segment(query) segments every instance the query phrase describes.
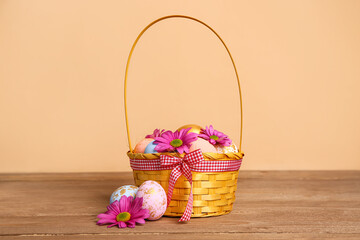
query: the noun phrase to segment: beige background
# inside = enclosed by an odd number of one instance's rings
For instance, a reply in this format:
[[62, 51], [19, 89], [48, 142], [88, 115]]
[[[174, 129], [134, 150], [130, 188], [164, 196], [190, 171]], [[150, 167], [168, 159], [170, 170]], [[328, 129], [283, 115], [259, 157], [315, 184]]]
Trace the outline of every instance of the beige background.
[[[125, 153], [128, 149], [123, 109], [123, 79], [126, 59], [132, 43], [143, 27], [156, 18], [171, 14], [186, 14], [201, 19], [218, 31], [232, 52], [241, 77], [244, 105], [244, 169], [292, 169], [360, 169], [360, 1], [318, 0], [291, 1], [287, 0], [256, 1], [120, 1], [0, 0], [0, 172], [69, 172], [92, 171], [123, 171], [131, 170]], [[234, 73], [225, 50], [213, 34], [201, 25], [187, 20], [178, 19], [162, 22], [145, 34], [135, 52], [129, 75], [129, 111], [133, 143], [157, 127], [174, 129], [186, 123], [213, 124], [239, 142], [239, 104]]]

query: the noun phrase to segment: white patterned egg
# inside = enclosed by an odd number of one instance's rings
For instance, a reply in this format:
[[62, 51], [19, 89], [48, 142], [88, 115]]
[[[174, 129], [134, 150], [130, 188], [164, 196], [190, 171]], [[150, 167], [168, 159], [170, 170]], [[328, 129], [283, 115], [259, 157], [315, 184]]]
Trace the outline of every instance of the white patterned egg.
[[143, 199], [143, 208], [148, 209], [150, 214], [148, 220], [156, 220], [160, 218], [164, 215], [165, 212], [167, 207], [167, 198], [165, 190], [164, 190], [160, 184], [154, 181], [148, 180], [150, 181], [146, 181], [140, 186], [138, 191], [136, 197], [142, 197]]
[[138, 190], [138, 187], [131, 185], [125, 185], [116, 189], [112, 194], [110, 198], [110, 204], [117, 200], [120, 200], [122, 196], [127, 196], [127, 197], [131, 196], [135, 198], [136, 194]]
[[215, 147], [217, 151], [217, 153], [238, 153], [238, 149], [236, 145], [233, 142], [232, 145], [226, 147], [222, 146], [215, 146]]

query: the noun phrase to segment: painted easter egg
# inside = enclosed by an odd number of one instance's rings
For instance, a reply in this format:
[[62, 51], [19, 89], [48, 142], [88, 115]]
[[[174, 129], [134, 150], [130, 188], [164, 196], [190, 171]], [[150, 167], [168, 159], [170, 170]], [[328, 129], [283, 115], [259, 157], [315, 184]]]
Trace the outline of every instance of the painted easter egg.
[[192, 132], [195, 133], [199, 134], [201, 130], [202, 127], [198, 125], [192, 124], [187, 124], [189, 125], [185, 125], [177, 129], [178, 131], [182, 129], [191, 128], [188, 133]]
[[145, 150], [149, 143], [150, 143], [155, 140], [152, 138], [146, 138], [142, 140], [138, 143], [137, 144], [134, 149], [134, 153], [144, 153]]
[[153, 143], [156, 141], [153, 141], [149, 143], [146, 147], [144, 151], [144, 153], [157, 153], [157, 150], [156, 152], [155, 147], [158, 145]]
[[216, 153], [217, 151], [215, 147], [210, 143], [208, 141], [201, 138], [198, 138], [196, 141], [192, 142], [192, 144], [189, 150], [191, 152], [196, 150], [199, 149], [204, 153], [205, 152], [212, 152]]
[[216, 149], [218, 153], [237, 153], [238, 151], [238, 150], [237, 146], [233, 143], [229, 146], [225, 146], [227, 147], [221, 146], [215, 146]]
[[110, 198], [110, 204], [117, 200], [121, 200], [119, 199], [123, 196], [127, 196], [127, 197], [131, 196], [135, 198], [136, 194], [138, 190], [138, 187], [131, 185], [125, 185], [116, 189], [112, 194]]
[[143, 208], [148, 209], [150, 213], [150, 218], [149, 216], [148, 220], [156, 220], [162, 217], [164, 214], [166, 210], [167, 204], [167, 197], [165, 191], [160, 184], [154, 181], [150, 180], [149, 181], [145, 181], [139, 188], [136, 197], [143, 197]]

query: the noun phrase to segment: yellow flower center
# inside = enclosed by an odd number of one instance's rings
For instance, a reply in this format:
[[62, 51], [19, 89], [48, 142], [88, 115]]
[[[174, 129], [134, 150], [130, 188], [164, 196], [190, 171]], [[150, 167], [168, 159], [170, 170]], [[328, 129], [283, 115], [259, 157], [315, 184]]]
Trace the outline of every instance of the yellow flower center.
[[183, 142], [181, 139], [175, 139], [171, 141], [170, 144], [172, 146], [176, 148], [182, 146]]
[[121, 212], [123, 213], [119, 213], [116, 218], [116, 219], [119, 223], [119, 221], [125, 222], [129, 220], [130, 220], [131, 216], [129, 212]]
[[210, 136], [210, 138], [214, 140], [215, 140], [215, 141], [219, 139], [219, 137], [215, 135]]

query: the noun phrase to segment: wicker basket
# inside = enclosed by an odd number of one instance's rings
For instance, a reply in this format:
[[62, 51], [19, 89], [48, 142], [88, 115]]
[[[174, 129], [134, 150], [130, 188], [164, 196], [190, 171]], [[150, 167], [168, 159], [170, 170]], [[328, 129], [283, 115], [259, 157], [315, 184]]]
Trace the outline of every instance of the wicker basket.
[[[192, 217], [205, 217], [221, 215], [229, 213], [232, 209], [233, 204], [235, 200], [235, 192], [237, 187], [238, 171], [232, 171], [228, 172], [192, 172], [193, 184], [193, 210]], [[236, 75], [239, 89], [241, 121], [240, 140], [239, 152], [222, 154], [216, 153], [203, 153], [204, 161], [219, 161], [240, 160], [244, 157], [241, 151], [242, 133], [242, 104], [240, 82], [234, 61], [229, 50], [221, 38], [210, 26], [199, 20], [191, 17], [179, 15], [172, 15], [160, 18], [154, 21], [144, 28], [135, 41], [131, 49], [127, 62], [125, 75], [124, 98], [126, 123], [128, 139], [130, 150], [128, 154], [129, 159], [156, 160], [160, 158], [160, 153], [151, 154], [133, 153], [129, 131], [129, 126], [127, 112], [127, 104], [126, 91], [128, 71], [131, 57], [135, 47], [140, 38], [146, 30], [156, 23], [169, 18], [183, 18], [192, 20], [202, 24], [212, 31], [219, 39], [222, 43], [227, 51], [232, 62]], [[176, 183], [174, 189], [171, 202], [166, 211], [164, 216], [182, 216], [187, 204], [191, 186], [184, 176], [181, 176]], [[135, 184], [139, 186], [144, 182], [148, 180], [154, 180], [161, 184], [167, 193], [169, 179], [171, 170], [151, 171], [145, 171], [133, 170]], [[177, 153], [165, 153], [169, 155], [180, 157], [184, 156]]]
[[[192, 217], [204, 217], [221, 215], [229, 213], [232, 209], [233, 203], [235, 200], [235, 192], [237, 187], [238, 171], [233, 171], [231, 172], [192, 172], [193, 180], [193, 194], [194, 198], [193, 205], [193, 212]], [[171, 202], [165, 213], [165, 216], [181, 216], [185, 209], [190, 192], [190, 185], [183, 175], [176, 182]], [[171, 170], [153, 171], [138, 171], [134, 170], [133, 172], [135, 184], [139, 186], [145, 181], [150, 180], [154, 180], [161, 184], [167, 193], [169, 178]], [[204, 153], [203, 154], [205, 160], [229, 160], [242, 159], [243, 154], [239, 153], [226, 154]], [[141, 154], [128, 152], [129, 159], [159, 159], [160, 154]]]

